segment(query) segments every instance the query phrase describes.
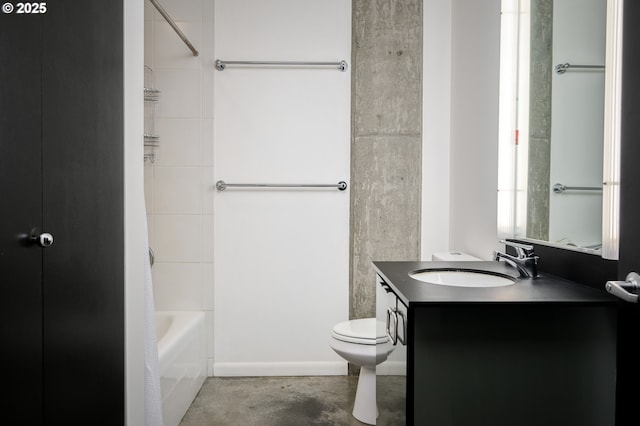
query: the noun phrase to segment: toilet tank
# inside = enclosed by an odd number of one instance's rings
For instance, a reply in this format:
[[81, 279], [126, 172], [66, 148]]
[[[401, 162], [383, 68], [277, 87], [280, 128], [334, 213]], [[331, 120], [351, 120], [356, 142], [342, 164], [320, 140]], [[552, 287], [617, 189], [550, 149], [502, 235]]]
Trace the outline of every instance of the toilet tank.
[[481, 261], [482, 259], [473, 256], [462, 252], [453, 251], [449, 252], [440, 252], [432, 254], [432, 261]]

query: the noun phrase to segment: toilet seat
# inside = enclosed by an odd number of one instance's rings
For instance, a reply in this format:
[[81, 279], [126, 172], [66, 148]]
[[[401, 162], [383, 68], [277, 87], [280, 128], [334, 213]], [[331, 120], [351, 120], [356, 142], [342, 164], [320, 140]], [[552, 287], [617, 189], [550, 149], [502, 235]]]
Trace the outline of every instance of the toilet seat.
[[346, 321], [336, 324], [332, 330], [332, 335], [335, 339], [350, 343], [369, 345], [384, 344], [388, 339], [385, 332], [385, 324], [375, 319], [377, 318], [365, 318]]

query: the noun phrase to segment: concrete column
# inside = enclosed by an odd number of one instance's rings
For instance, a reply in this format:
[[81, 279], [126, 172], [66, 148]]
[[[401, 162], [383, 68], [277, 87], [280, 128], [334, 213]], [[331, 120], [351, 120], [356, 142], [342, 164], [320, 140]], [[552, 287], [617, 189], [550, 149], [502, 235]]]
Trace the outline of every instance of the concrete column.
[[422, 28], [423, 15], [421, 0], [353, 0], [351, 186], [351, 241], [350, 318], [375, 317], [375, 274], [371, 261], [398, 260], [420, 260], [421, 180], [422, 110]]
[[551, 121], [552, 74], [553, 70], [552, 55], [553, 27], [553, 0], [540, 0], [531, 3], [531, 32], [530, 79], [528, 175], [526, 237], [543, 240], [549, 240], [549, 205], [550, 183]]

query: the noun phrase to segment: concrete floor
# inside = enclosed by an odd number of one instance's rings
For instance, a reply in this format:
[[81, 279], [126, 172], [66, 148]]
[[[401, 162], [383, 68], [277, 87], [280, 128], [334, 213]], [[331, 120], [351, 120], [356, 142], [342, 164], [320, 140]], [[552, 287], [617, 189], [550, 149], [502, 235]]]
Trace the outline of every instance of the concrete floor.
[[[312, 377], [208, 377], [191, 406], [181, 421], [180, 426], [304, 426], [308, 425], [353, 426], [364, 425], [351, 415], [352, 406], [357, 385], [358, 376], [316, 376]], [[404, 377], [388, 376], [378, 383], [379, 411], [378, 425], [404, 425]]]

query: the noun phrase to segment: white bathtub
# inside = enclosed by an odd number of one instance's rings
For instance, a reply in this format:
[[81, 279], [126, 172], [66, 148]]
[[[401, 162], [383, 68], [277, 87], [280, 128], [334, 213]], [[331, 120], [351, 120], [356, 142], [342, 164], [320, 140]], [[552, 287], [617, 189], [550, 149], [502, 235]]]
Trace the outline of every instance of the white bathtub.
[[156, 311], [156, 323], [158, 339], [158, 350], [164, 426], [177, 426], [180, 422], [202, 385], [206, 375], [205, 313], [196, 311]]

